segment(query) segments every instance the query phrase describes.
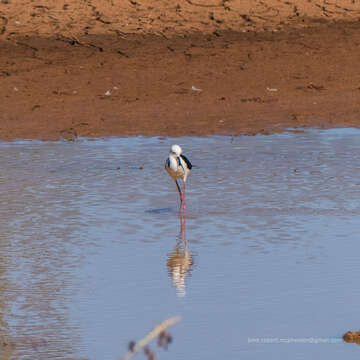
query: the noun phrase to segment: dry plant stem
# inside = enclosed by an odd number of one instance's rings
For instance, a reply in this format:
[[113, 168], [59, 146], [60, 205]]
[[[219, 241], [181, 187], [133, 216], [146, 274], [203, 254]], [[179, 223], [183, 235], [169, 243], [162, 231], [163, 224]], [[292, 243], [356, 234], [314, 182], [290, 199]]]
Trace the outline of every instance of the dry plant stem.
[[155, 338], [162, 332], [182, 319], [178, 316], [175, 317], [171, 318], [170, 318], [158, 325], [149, 333], [142, 339], [136, 343], [136, 344], [132, 350], [127, 352], [122, 358], [119, 359], [123, 360], [127, 360], [131, 359], [134, 355], [142, 349]]

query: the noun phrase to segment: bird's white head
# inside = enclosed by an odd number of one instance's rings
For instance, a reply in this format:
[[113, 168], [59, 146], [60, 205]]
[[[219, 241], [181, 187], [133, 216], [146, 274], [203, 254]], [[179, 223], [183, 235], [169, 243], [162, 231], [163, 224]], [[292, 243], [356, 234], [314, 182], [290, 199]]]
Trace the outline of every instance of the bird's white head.
[[180, 156], [182, 152], [182, 150], [180, 146], [178, 145], [172, 145], [171, 149], [171, 153], [175, 154], [176, 156]]

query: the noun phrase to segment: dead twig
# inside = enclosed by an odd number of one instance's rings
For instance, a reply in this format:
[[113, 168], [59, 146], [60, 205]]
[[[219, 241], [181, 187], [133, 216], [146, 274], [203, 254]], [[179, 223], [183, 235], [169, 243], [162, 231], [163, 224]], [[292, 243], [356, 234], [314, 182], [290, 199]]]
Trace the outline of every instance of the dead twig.
[[158, 325], [149, 333], [142, 339], [137, 342], [138, 343], [132, 344], [132, 345], [129, 350], [120, 360], [128, 360], [132, 358], [135, 354], [147, 346], [153, 339], [157, 337], [161, 334], [169, 327], [175, 324], [181, 320], [180, 316], [175, 316], [177, 317], [170, 318]]
[[186, 2], [193, 6], [196, 6], [209, 8], [220, 7], [224, 6], [224, 2], [226, 1], [220, 1], [220, 3], [216, 5], [204, 4], [195, 3], [190, 0], [186, 0]]

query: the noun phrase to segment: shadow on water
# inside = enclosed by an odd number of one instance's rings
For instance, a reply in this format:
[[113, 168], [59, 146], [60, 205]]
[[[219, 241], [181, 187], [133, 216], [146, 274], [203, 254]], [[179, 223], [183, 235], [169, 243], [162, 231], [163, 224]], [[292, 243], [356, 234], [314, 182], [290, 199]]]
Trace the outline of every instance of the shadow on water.
[[173, 211], [172, 208], [168, 207], [166, 208], [161, 208], [145, 210], [145, 213], [152, 214], [164, 214], [171, 213]]

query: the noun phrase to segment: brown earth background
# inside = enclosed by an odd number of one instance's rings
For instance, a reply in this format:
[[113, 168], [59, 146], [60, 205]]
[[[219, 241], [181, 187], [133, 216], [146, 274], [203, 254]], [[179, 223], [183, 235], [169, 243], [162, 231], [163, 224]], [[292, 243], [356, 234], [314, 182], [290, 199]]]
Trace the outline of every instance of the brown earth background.
[[282, 1], [198, 0], [158, 1], [142, 0], [0, 0], [0, 138], [6, 140], [22, 138], [58, 139], [62, 137], [70, 140], [79, 136], [94, 137], [101, 136], [152, 135], [171, 136], [219, 134], [235, 135], [278, 132], [288, 128], [354, 126], [360, 126], [360, 0], [321, 1], [317, 0]]

